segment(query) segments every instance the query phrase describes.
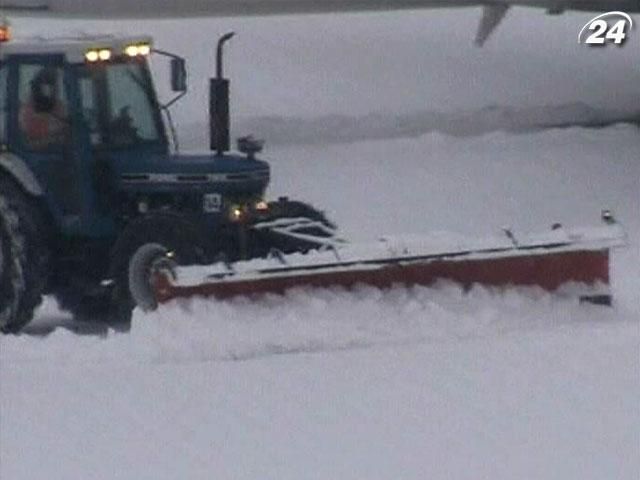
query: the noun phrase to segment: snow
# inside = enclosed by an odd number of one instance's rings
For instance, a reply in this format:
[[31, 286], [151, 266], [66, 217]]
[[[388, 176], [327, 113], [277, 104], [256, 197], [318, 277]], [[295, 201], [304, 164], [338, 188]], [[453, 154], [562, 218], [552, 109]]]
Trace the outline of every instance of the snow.
[[59, 330], [43, 341], [29, 339], [3, 346], [3, 478], [179, 478], [346, 478], [586, 478], [636, 478], [638, 433], [637, 317], [625, 319], [613, 311], [579, 306], [543, 295], [495, 294], [478, 288], [463, 300], [455, 286], [437, 290], [333, 292], [292, 292], [285, 301], [273, 298], [259, 304], [239, 301], [214, 306], [195, 301], [188, 316], [176, 308], [150, 318], [138, 318], [130, 335], [115, 335], [106, 339], [77, 337]]
[[[385, 233], [455, 231], [468, 236], [489, 237], [508, 225], [516, 232], [544, 231], [557, 221], [570, 228], [599, 223], [601, 209], [610, 208], [628, 233], [628, 247], [614, 251], [612, 273], [614, 308], [579, 305], [574, 300], [533, 289], [494, 290], [478, 287], [465, 294], [455, 285], [441, 284], [434, 288], [292, 290], [287, 295], [209, 303], [200, 299], [174, 304], [152, 315], [136, 312], [130, 334], [75, 326], [48, 298], [27, 334], [0, 338], [0, 478], [13, 480], [86, 478], [381, 479], [635, 479], [640, 477], [640, 300], [638, 293], [640, 258], [640, 141], [637, 126], [618, 125], [596, 130], [579, 128], [555, 129], [518, 135], [499, 131], [471, 137], [453, 137], [436, 131], [416, 136], [379, 135], [362, 141], [268, 146], [265, 154], [273, 167], [271, 197], [285, 194], [323, 207], [351, 240], [372, 240]], [[607, 110], [638, 105], [638, 48], [583, 51], [573, 44], [584, 15], [551, 18], [516, 9], [483, 52], [471, 48], [476, 10], [436, 13], [230, 20], [242, 33], [230, 59], [240, 112], [274, 113], [285, 116], [370, 113], [374, 97], [390, 115], [409, 113], [416, 97], [441, 109], [472, 109], [496, 102], [532, 106], [585, 100]], [[194, 21], [177, 46], [201, 45], [228, 27], [220, 21]], [[201, 111], [202, 90], [196, 90], [177, 116], [197, 122]], [[159, 22], [148, 29], [168, 43], [181, 34], [177, 24]], [[210, 50], [194, 51], [197, 66], [210, 61]], [[428, 82], [415, 73], [422, 70], [441, 74]], [[360, 88], [366, 78], [378, 81], [372, 88]], [[30, 29], [52, 25], [28, 20]], [[541, 37], [528, 33], [535, 27], [546, 29]], [[550, 50], [542, 43], [545, 38], [558, 43]], [[594, 73], [592, 82], [579, 72]]]

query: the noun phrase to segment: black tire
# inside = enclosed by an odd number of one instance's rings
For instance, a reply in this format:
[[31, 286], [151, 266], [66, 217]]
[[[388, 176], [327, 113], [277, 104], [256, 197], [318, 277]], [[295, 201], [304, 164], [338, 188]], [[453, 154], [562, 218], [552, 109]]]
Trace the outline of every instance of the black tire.
[[166, 248], [161, 245], [154, 243], [149, 243], [140, 247], [134, 254], [130, 261], [128, 274], [129, 288], [130, 293], [137, 306], [146, 312], [155, 311], [158, 307], [158, 303], [152, 283], [153, 273], [160, 270], [170, 275], [175, 280], [175, 262], [167, 256], [168, 252]]
[[205, 254], [205, 239], [201, 231], [196, 225], [177, 216], [166, 214], [157, 214], [137, 219], [127, 226], [118, 239], [112, 252], [111, 259], [110, 276], [114, 282], [114, 286], [110, 301], [110, 323], [124, 326], [130, 325], [132, 312], [135, 305], [129, 284], [129, 268], [132, 257], [143, 245], [152, 244], [174, 253], [174, 258], [178, 264], [184, 265], [200, 263]]
[[18, 333], [33, 317], [34, 311], [41, 302], [47, 284], [49, 257], [47, 230], [41, 212], [33, 200], [29, 197], [11, 180], [0, 176], [0, 330], [4, 333]]
[[[317, 209], [311, 205], [305, 202], [284, 199], [274, 202], [269, 202], [269, 209], [273, 214], [279, 218], [293, 218], [300, 217], [319, 222], [333, 230], [336, 230], [336, 225], [328, 219], [324, 212]], [[321, 236], [329, 236], [322, 231], [317, 231], [316, 233]]]

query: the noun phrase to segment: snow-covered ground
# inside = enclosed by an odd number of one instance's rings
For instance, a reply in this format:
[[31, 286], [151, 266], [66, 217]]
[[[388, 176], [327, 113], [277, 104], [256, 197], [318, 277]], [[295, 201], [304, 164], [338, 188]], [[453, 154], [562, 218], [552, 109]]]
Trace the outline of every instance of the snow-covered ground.
[[[573, 226], [598, 223], [600, 208], [611, 208], [629, 233], [629, 247], [614, 253], [612, 275], [616, 305], [611, 309], [580, 304], [533, 289], [497, 291], [479, 287], [464, 295], [457, 286], [444, 284], [432, 289], [295, 290], [283, 297], [209, 303], [199, 299], [148, 315], [136, 312], [131, 333], [75, 334], [65, 327], [70, 320], [47, 300], [27, 335], [0, 338], [0, 479], [122, 478], [337, 479], [635, 479], [640, 477], [640, 165], [638, 127], [618, 125], [599, 130], [574, 128], [517, 135], [498, 132], [463, 139], [433, 132], [419, 137], [368, 140], [349, 143], [266, 147], [273, 170], [272, 196], [286, 194], [322, 206], [352, 240], [370, 239], [382, 233], [445, 230], [488, 236], [507, 224], [517, 231], [537, 231], [557, 221]], [[351, 16], [352, 32], [343, 34], [344, 17], [237, 21], [260, 41], [256, 67], [236, 58], [232, 68], [256, 76], [239, 81], [240, 111], [249, 112], [248, 98], [276, 107], [278, 115], [305, 115], [333, 113], [371, 112], [365, 108], [372, 95], [386, 99], [380, 108], [393, 114], [413, 111], [410, 98], [447, 107], [442, 91], [452, 100], [465, 72], [471, 80], [452, 108], [477, 108], [504, 98], [506, 104], [537, 105], [588, 100], [592, 92], [603, 90], [593, 105], [614, 109], [638, 99], [638, 48], [594, 52], [598, 61], [561, 42], [563, 32], [574, 43], [573, 23], [582, 26], [580, 14], [551, 20], [518, 10], [487, 51], [471, 54], [471, 35], [459, 25], [472, 25], [472, 12], [432, 14], [440, 20], [428, 29], [410, 13], [381, 17]], [[420, 67], [455, 65], [459, 75], [416, 90], [420, 82], [406, 68], [422, 50], [430, 58]], [[558, 74], [560, 69], [584, 68], [600, 61], [598, 84]], [[547, 38], [560, 43], [553, 52], [522, 30], [523, 22], [546, 28]], [[348, 89], [384, 70], [385, 79], [372, 94]], [[337, 99], [328, 99], [335, 85], [321, 78], [337, 69], [348, 88], [336, 87]], [[379, 71], [367, 44], [386, 44], [389, 51], [375, 50], [387, 67]], [[152, 26], [163, 39], [178, 36], [174, 25]], [[193, 100], [179, 113], [185, 121], [200, 114]], [[516, 54], [518, 47], [549, 69], [537, 69]], [[635, 86], [605, 74], [617, 68], [636, 81]], [[495, 80], [496, 91], [478, 86], [482, 75]], [[306, 63], [291, 62], [281, 49], [293, 49]], [[303, 43], [289, 46], [284, 38], [291, 29]], [[280, 72], [289, 78], [283, 85], [271, 84]], [[539, 102], [531, 102], [530, 89], [543, 95]], [[443, 42], [444, 33], [454, 35], [456, 42]], [[472, 55], [484, 56], [486, 67]]]
[[[558, 218], [572, 225], [598, 221], [598, 207], [611, 206], [629, 230], [631, 246], [614, 254], [614, 292], [619, 302], [611, 309], [583, 305], [534, 290], [499, 292], [478, 288], [465, 295], [453, 284], [431, 289], [293, 291], [284, 297], [209, 303], [198, 300], [150, 315], [136, 314], [131, 334], [78, 336], [61, 327], [46, 337], [25, 335], [0, 339], [1, 478], [188, 478], [281, 479], [313, 478], [554, 479], [633, 479], [639, 476], [640, 406], [638, 267], [638, 130], [621, 126], [599, 131], [552, 131], [528, 136], [491, 135], [462, 141], [436, 135], [408, 140], [370, 142], [316, 149], [297, 147], [274, 152], [275, 193], [288, 191], [327, 206], [328, 212], [357, 237], [367, 237], [381, 230], [426, 231], [437, 227], [483, 233], [509, 221], [518, 228], [541, 227]], [[66, 322], [51, 303], [47, 302], [33, 328]]]

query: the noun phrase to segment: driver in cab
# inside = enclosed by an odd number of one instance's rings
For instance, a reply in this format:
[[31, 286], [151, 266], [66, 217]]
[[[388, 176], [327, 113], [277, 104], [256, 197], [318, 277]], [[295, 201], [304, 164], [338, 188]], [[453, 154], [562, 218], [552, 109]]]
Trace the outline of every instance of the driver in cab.
[[28, 101], [23, 104], [19, 116], [19, 125], [28, 146], [35, 150], [45, 150], [51, 147], [59, 146], [64, 144], [68, 135], [68, 124], [65, 104], [58, 97], [59, 90], [58, 85], [58, 72], [55, 68], [45, 67], [34, 76], [30, 83], [30, 95]]

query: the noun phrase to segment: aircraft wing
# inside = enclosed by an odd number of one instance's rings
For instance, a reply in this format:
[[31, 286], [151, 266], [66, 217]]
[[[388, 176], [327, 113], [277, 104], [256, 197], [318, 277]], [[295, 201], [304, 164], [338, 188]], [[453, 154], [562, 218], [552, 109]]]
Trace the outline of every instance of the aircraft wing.
[[316, 0], [138, 0], [134, 1], [128, 0], [6, 0], [0, 3], [0, 11], [37, 15], [90, 18], [149, 18], [260, 15], [362, 11], [389, 10], [466, 6], [481, 4], [476, 0]]
[[68, 17], [104, 19], [109, 18], [164, 18], [287, 14], [370, 11], [381, 10], [387, 11], [407, 9], [465, 7], [474, 6], [483, 6], [483, 12], [475, 41], [481, 47], [504, 17], [510, 6], [515, 5], [545, 8], [549, 14], [561, 13], [568, 10], [602, 11], [621, 10], [628, 13], [640, 12], [640, 0], [438, 0], [134, 0], [2, 0], [0, 4], [0, 14], [25, 15], [38, 15], [52, 17]]

